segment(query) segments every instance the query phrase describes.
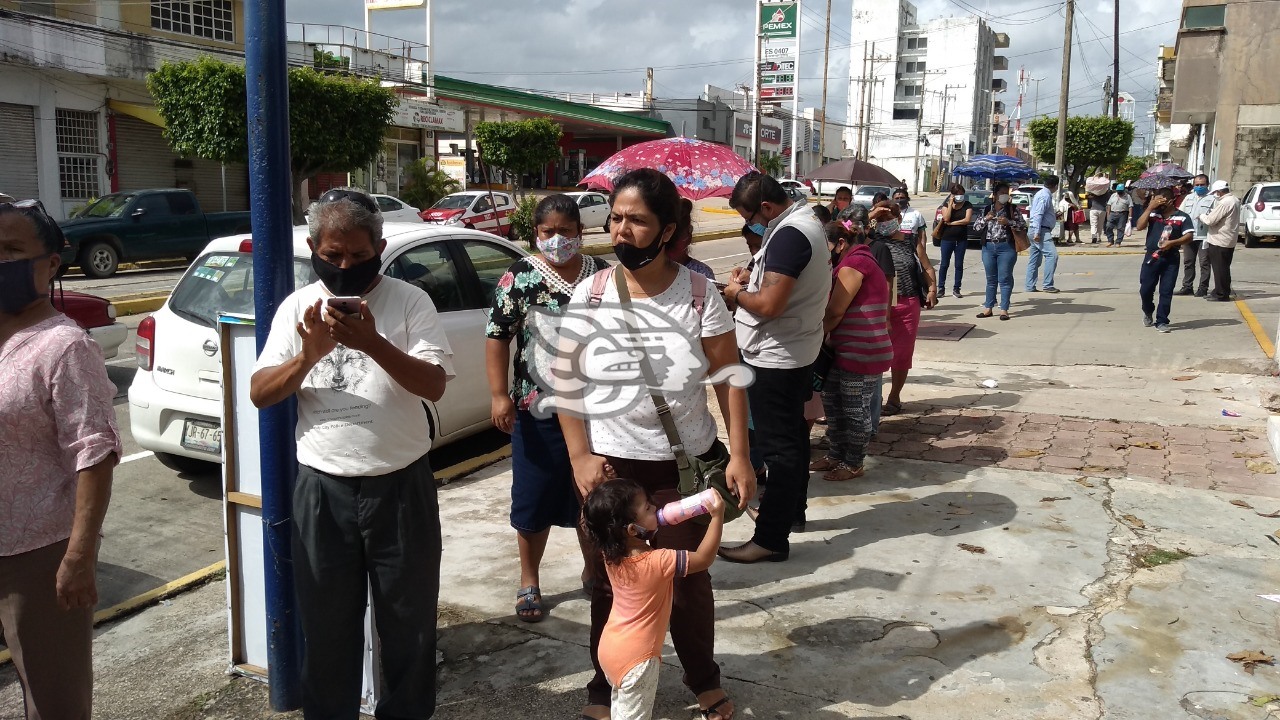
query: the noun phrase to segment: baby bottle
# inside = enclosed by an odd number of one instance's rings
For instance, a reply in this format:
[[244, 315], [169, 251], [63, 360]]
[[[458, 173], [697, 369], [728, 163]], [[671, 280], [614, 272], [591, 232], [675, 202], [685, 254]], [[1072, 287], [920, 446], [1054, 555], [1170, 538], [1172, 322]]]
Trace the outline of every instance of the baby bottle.
[[713, 498], [719, 493], [716, 489], [710, 488], [699, 493], [668, 504], [657, 510], [657, 520], [659, 525], [675, 525], [695, 517], [709, 513]]

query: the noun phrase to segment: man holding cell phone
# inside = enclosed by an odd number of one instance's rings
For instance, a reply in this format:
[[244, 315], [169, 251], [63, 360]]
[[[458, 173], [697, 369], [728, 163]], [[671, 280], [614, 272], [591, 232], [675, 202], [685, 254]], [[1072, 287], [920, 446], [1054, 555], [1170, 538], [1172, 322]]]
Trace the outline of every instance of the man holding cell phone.
[[435, 650], [441, 540], [435, 481], [426, 456], [432, 442], [425, 400], [439, 401], [453, 372], [452, 354], [430, 295], [412, 284], [382, 275], [383, 219], [373, 199], [358, 189], [332, 189], [308, 209], [309, 244], [318, 281], [298, 289], [282, 302], [252, 376], [251, 400], [261, 408], [296, 395], [298, 401], [297, 446], [299, 473], [293, 494], [293, 564], [300, 620], [304, 635], [303, 708], [305, 718], [356, 717], [361, 695], [366, 600], [371, 590], [385, 686], [377, 707], [377, 716], [430, 718], [435, 708]]

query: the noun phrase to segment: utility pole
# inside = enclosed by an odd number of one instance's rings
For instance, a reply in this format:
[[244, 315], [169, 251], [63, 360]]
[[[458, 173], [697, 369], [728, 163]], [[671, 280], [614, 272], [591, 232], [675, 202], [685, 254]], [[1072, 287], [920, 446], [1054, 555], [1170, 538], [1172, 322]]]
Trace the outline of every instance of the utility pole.
[[828, 90], [828, 76], [830, 41], [830, 31], [832, 8], [832, 0], [827, 0], [827, 7], [825, 27], [823, 76], [821, 109], [822, 115], [820, 129], [818, 159], [818, 166], [823, 165], [825, 158], [825, 144], [826, 122]]
[[646, 71], [645, 88], [643, 102], [646, 110], [651, 112], [653, 110], [654, 96], [653, 92], [654, 88], [654, 71], [652, 67], [648, 67]]
[[925, 80], [928, 74], [936, 73], [942, 71], [933, 71], [923, 73], [921, 82], [919, 95], [920, 99], [920, 106], [917, 113], [916, 140], [914, 163], [913, 193], [917, 193], [921, 192], [920, 181], [920, 162], [921, 146], [923, 138], [922, 132], [923, 126], [923, 118], [927, 97], [925, 86]]
[[1031, 80], [1036, 83], [1033, 107], [1033, 121], [1038, 115], [1039, 83], [1046, 78], [1032, 78]]
[[864, 53], [862, 69], [862, 76], [860, 81], [862, 92], [859, 103], [858, 140], [857, 155], [859, 160], [865, 160], [864, 152], [866, 128], [865, 123], [866, 115], [865, 110], [868, 103], [866, 102], [868, 90], [867, 79], [867, 73], [868, 55], [865, 41], [864, 44]]
[[762, 59], [762, 38], [759, 26], [759, 5], [757, 2], [757, 10], [754, 22], [756, 26], [755, 31], [756, 37], [755, 64], [753, 72], [753, 89], [748, 98], [752, 113], [751, 161], [758, 166], [759, 162], [759, 131], [761, 123], [760, 94], [761, 76], [760, 67]]
[[864, 76], [864, 83], [866, 118], [865, 130], [860, 159], [865, 160], [869, 159], [870, 135], [870, 127], [872, 122], [874, 105], [872, 104], [874, 87], [882, 81], [875, 77], [875, 67], [877, 62], [884, 62], [893, 58], [886, 56], [881, 57], [876, 55], [876, 43], [871, 43], [871, 55], [867, 58], [870, 77]]
[[1059, 113], [1055, 149], [1055, 173], [1061, 180], [1065, 165], [1065, 151], [1068, 110], [1071, 56], [1075, 0], [1066, 0], [1065, 21], [1065, 31], [1059, 103]]
[[1112, 92], [1111, 102], [1112, 106], [1112, 118], [1118, 118], [1118, 102], [1119, 90], [1118, 86], [1119, 76], [1119, 53], [1120, 49], [1119, 40], [1119, 18], [1120, 0], [1114, 0], [1113, 29], [1113, 69]]
[[939, 140], [939, 162], [938, 166], [940, 190], [941, 192], [942, 174], [942, 164], [945, 147], [946, 112], [949, 99], [949, 93], [951, 89], [958, 89], [964, 86], [953, 86], [949, 84], [944, 86], [944, 90], [942, 94], [942, 109]]

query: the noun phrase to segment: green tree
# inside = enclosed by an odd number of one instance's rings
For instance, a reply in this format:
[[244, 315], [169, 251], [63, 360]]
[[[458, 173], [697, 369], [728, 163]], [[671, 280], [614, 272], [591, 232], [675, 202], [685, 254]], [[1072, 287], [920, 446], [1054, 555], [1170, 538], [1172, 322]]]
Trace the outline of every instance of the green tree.
[[[303, 221], [305, 201], [301, 185], [320, 172], [346, 172], [372, 163], [382, 150], [386, 131], [398, 102], [394, 92], [375, 81], [323, 73], [311, 68], [291, 68], [288, 75], [293, 212], [295, 224]], [[201, 56], [197, 61], [166, 63], [148, 76], [147, 87], [166, 125], [165, 136], [175, 152], [184, 157], [194, 156], [222, 162], [248, 162], [248, 127], [245, 67]]]
[[412, 206], [422, 209], [430, 207], [443, 197], [462, 189], [460, 184], [438, 168], [435, 163], [429, 163], [426, 157], [412, 163], [406, 170], [407, 181], [400, 194], [400, 199]]
[[1130, 155], [1118, 166], [1117, 175], [1114, 179], [1118, 182], [1130, 183], [1140, 178], [1143, 171], [1155, 163], [1154, 157], [1150, 156], [1136, 156]]
[[762, 152], [757, 162], [757, 166], [761, 172], [768, 175], [776, 178], [784, 172], [785, 167], [781, 155], [776, 153]]
[[509, 217], [511, 225], [510, 238], [513, 241], [519, 240], [525, 242], [531, 249], [535, 247], [535, 226], [533, 221], [536, 208], [540, 198], [533, 195], [527, 195], [518, 202], [516, 208]]
[[559, 144], [562, 134], [561, 127], [548, 118], [534, 118], [521, 121], [499, 122], [481, 122], [475, 126], [474, 135], [479, 145], [481, 156], [485, 164], [506, 171], [515, 177], [515, 190], [520, 191], [520, 178], [523, 174], [537, 172], [561, 158], [562, 152]]
[[[1116, 165], [1125, 160], [1133, 140], [1134, 128], [1130, 121], [1102, 116], [1074, 116], [1067, 119], [1064, 166], [1065, 181], [1073, 191], [1078, 191], [1087, 176], [1099, 168]], [[1054, 117], [1044, 117], [1030, 122], [1029, 133], [1032, 143], [1032, 150], [1040, 162], [1051, 164], [1056, 163], [1056, 138], [1058, 119]]]

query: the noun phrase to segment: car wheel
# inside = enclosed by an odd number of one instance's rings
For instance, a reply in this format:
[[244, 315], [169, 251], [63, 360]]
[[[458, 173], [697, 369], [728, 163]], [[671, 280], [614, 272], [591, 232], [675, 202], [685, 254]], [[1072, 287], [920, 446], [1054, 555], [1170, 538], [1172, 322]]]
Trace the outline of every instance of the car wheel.
[[212, 462], [166, 453], [156, 452], [155, 457], [165, 467], [183, 474], [194, 475], [210, 475], [219, 473], [219, 464]]
[[106, 278], [115, 274], [118, 269], [119, 257], [114, 247], [105, 241], [99, 241], [90, 244], [82, 250], [79, 263], [82, 272], [89, 278], [98, 279]]
[[1246, 226], [1244, 231], [1245, 239], [1245, 248], [1254, 248], [1259, 246], [1261, 242], [1261, 238], [1252, 234]]

